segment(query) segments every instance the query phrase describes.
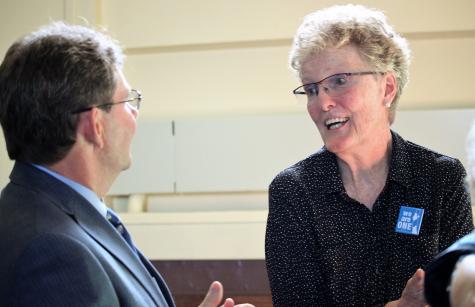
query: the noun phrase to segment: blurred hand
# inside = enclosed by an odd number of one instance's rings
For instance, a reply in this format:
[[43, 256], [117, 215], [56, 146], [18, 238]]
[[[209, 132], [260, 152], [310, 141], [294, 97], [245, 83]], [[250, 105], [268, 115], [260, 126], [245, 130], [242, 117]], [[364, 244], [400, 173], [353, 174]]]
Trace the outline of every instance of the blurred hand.
[[425, 273], [422, 269], [418, 269], [415, 273], [407, 282], [400, 299], [396, 301], [389, 302], [386, 307], [423, 307], [428, 306], [425, 300], [424, 293], [424, 281]]
[[[206, 295], [206, 296], [202, 302], [198, 307], [218, 307], [222, 300], [223, 296], [223, 287], [221, 283], [217, 281], [214, 281], [210, 286], [210, 287]], [[235, 305], [235, 304], [232, 298], [227, 298], [224, 303], [221, 307], [255, 307], [254, 305], [248, 304], [243, 304]]]
[[475, 255], [473, 254], [464, 257], [458, 261], [456, 267], [453, 271], [450, 286], [450, 302], [451, 306], [457, 307], [466, 306], [475, 306]]

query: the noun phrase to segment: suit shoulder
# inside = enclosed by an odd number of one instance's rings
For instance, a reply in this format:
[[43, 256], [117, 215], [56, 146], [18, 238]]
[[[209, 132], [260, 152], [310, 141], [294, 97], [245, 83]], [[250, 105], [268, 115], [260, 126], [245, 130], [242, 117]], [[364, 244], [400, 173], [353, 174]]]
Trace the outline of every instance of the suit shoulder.
[[[56, 233], [45, 233], [38, 236], [28, 244], [14, 261], [8, 273], [1, 279], [6, 279], [8, 286], [5, 295], [12, 302], [19, 306], [46, 305], [57, 306], [61, 305], [82, 306], [87, 306], [99, 298], [108, 298], [111, 302], [115, 302], [114, 306], [119, 306], [115, 291], [106, 271], [98, 260], [85, 244], [70, 236]], [[23, 295], [27, 290], [28, 296]]]
[[73, 259], [78, 257], [85, 258], [93, 257], [95, 258], [93, 254], [85, 244], [76, 238], [67, 234], [61, 233], [49, 233], [48, 232], [39, 234], [31, 240], [29, 242], [25, 247], [21, 254], [20, 259], [23, 257], [34, 259], [35, 258], [40, 258], [46, 255], [46, 257], [51, 259], [51, 256], [55, 257], [68, 259], [72, 258]]

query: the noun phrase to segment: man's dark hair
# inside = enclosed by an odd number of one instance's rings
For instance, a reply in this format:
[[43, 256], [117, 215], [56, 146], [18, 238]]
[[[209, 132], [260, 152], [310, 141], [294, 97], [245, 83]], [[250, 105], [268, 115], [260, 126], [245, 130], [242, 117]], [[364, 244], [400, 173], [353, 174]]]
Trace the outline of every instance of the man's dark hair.
[[76, 141], [76, 133], [79, 116], [74, 111], [88, 106], [111, 101], [115, 88], [115, 74], [117, 69], [121, 69], [123, 58], [122, 51], [115, 41], [103, 34], [83, 26], [68, 25], [61, 22], [56, 22], [18, 40], [9, 48], [0, 67], [0, 119], [10, 159], [44, 165], [52, 164], [64, 158]]

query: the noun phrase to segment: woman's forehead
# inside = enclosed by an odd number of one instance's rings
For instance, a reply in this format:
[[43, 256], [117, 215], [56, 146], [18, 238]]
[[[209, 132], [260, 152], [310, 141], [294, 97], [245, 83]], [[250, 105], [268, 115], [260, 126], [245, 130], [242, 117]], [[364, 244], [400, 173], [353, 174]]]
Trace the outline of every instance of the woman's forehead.
[[[350, 72], [368, 67], [367, 63], [361, 56], [356, 47], [349, 45], [338, 48], [332, 47], [327, 48], [316, 54], [310, 55], [302, 62], [300, 73], [300, 78], [303, 80], [311, 81], [315, 82], [336, 73]], [[311, 79], [313, 80], [306, 80]]]

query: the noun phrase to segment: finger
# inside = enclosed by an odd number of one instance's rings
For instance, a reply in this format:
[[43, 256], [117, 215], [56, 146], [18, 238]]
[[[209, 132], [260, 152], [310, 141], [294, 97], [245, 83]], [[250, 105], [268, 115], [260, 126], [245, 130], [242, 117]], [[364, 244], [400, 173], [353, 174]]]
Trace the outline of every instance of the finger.
[[200, 307], [217, 307], [221, 301], [223, 296], [223, 287], [221, 283], [217, 281], [214, 281], [210, 286], [205, 298], [199, 306]]
[[418, 287], [423, 287], [424, 284], [425, 272], [423, 269], [419, 268], [415, 273], [414, 276], [416, 280], [416, 283]]
[[224, 303], [221, 307], [234, 307], [235, 305], [234, 301], [232, 300], [234, 299], [228, 298], [227, 298]]
[[423, 282], [425, 274], [425, 272], [421, 269], [420, 268], [416, 270], [416, 271], [407, 282], [405, 286], [411, 288], [417, 285], [422, 281]]
[[414, 276], [417, 276], [419, 278], [424, 278], [425, 274], [425, 272], [422, 268], [418, 268], [415, 273]]
[[[232, 298], [227, 298], [223, 305], [219, 307], [255, 307], [254, 305], [247, 303], [235, 305], [235, 303]], [[431, 306], [426, 306], [429, 307]]]

